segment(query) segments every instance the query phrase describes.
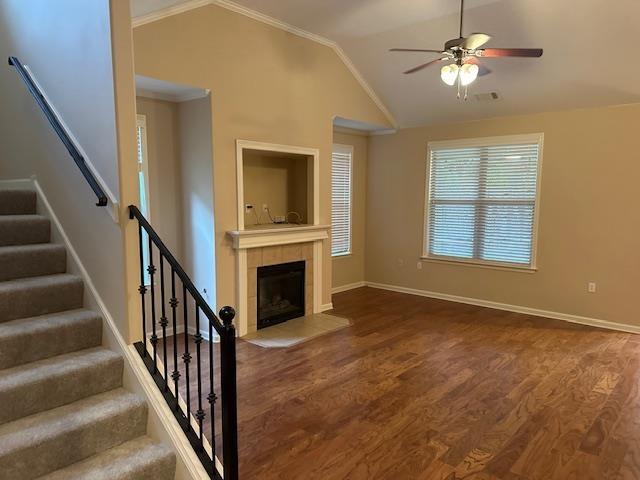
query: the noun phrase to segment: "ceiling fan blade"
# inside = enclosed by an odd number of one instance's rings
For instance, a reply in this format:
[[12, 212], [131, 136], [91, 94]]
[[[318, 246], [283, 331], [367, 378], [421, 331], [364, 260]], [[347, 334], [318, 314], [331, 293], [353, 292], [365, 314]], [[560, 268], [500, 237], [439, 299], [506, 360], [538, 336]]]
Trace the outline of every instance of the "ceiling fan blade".
[[473, 50], [477, 49], [486, 43], [491, 39], [491, 36], [483, 33], [472, 33], [461, 42], [460, 47], [469, 50]]
[[421, 49], [417, 49], [397, 48], [392, 48], [388, 51], [395, 52], [423, 52], [438, 53], [442, 53], [442, 50]]
[[488, 58], [507, 57], [541, 57], [543, 54], [543, 49], [534, 49], [512, 48], [486, 48], [488, 49], [479, 50], [479, 56]]
[[402, 73], [406, 74], [409, 74], [414, 73], [423, 69], [433, 64], [435, 64], [445, 59], [446, 57], [445, 58], [441, 58], [434, 60], [431, 61], [418, 66], [404, 72]]
[[476, 57], [469, 57], [465, 58], [464, 63], [469, 63], [477, 65], [479, 67], [478, 76], [484, 76], [490, 74], [492, 71], [488, 68], [483, 65], [478, 60]]

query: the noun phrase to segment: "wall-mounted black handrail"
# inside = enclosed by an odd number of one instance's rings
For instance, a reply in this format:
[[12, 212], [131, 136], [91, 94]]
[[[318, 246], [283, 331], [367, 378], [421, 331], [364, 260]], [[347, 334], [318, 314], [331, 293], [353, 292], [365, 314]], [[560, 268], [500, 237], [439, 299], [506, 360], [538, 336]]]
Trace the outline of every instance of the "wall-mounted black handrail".
[[[135, 205], [129, 205], [129, 218], [138, 220], [140, 279], [138, 291], [141, 296], [142, 341], [134, 343], [146, 366], [211, 478], [220, 480], [221, 476], [216, 467], [216, 404], [218, 399], [215, 362], [219, 358], [219, 391], [221, 398], [222, 449], [224, 480], [238, 480], [237, 403], [235, 329], [233, 322], [235, 311], [230, 307], [223, 307], [220, 311], [221, 322], [200, 294], [185, 271], [141, 212]], [[205, 449], [204, 422], [209, 417], [211, 456]], [[214, 331], [219, 337], [219, 357], [214, 355]], [[208, 358], [203, 349], [204, 333], [209, 337]], [[180, 384], [184, 391], [184, 403], [180, 401]], [[206, 316], [207, 324], [200, 321], [200, 311]], [[195, 359], [196, 371], [191, 371], [189, 365]], [[209, 412], [203, 408], [203, 399], [209, 403]], [[183, 339], [178, 342], [178, 331], [184, 331]], [[176, 288], [176, 277], [180, 280], [183, 288]], [[182, 317], [180, 320], [178, 305], [182, 301]], [[170, 299], [166, 298], [166, 282], [170, 291]], [[191, 387], [190, 379], [196, 379], [195, 387]], [[198, 427], [193, 427], [192, 416]], [[145, 298], [148, 290], [151, 298]], [[174, 370], [169, 372], [171, 362]], [[161, 316], [157, 322], [158, 310]], [[179, 383], [184, 375], [184, 383]], [[151, 346], [147, 346], [147, 337]]]
[[45, 116], [68, 151], [98, 199], [96, 206], [106, 206], [108, 202], [106, 194], [87, 165], [84, 158], [80, 153], [48, 103], [31, 76], [22, 63], [14, 56], [8, 57], [8, 64], [14, 67], [41, 109]]

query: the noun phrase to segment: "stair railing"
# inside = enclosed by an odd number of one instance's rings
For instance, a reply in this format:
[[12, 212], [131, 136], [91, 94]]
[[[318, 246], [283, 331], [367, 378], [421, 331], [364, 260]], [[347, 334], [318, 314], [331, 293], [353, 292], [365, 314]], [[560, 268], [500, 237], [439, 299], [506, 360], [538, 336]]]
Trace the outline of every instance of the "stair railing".
[[[172, 411], [211, 478], [229, 480], [238, 480], [237, 407], [235, 332], [233, 321], [236, 311], [231, 307], [223, 307], [220, 311], [221, 322], [201, 295], [184, 270], [137, 207], [132, 204], [129, 208], [129, 217], [138, 221], [140, 267], [140, 285], [138, 290], [141, 296], [142, 341], [134, 344]], [[222, 451], [223, 460], [220, 465], [217, 454], [216, 409], [219, 392], [221, 401]], [[208, 336], [209, 346], [207, 354], [202, 351], [203, 333]], [[219, 337], [219, 353], [214, 354], [215, 336]], [[205, 433], [205, 420], [209, 417], [210, 429]], [[195, 373], [195, 392], [192, 391], [191, 381]], [[166, 299], [167, 281], [170, 289], [170, 299]], [[190, 370], [195, 352], [195, 371]], [[209, 409], [202, 408], [204, 399], [209, 403]], [[193, 314], [193, 324], [189, 323], [190, 309]], [[171, 310], [171, 321], [167, 316], [167, 309]], [[176, 288], [176, 279], [180, 282], [181, 288]], [[182, 331], [185, 338], [177, 340]], [[169, 375], [170, 362], [174, 368]], [[165, 273], [165, 262], [170, 270]], [[184, 384], [179, 383], [184, 373]], [[160, 318], [156, 319], [159, 306]], [[205, 437], [207, 432], [210, 436], [210, 440]], [[182, 310], [177, 306], [182, 302]], [[179, 349], [182, 354], [179, 362]], [[168, 360], [169, 352], [173, 358]]]
[[14, 67], [52, 127], [66, 148], [87, 182], [97, 197], [97, 206], [106, 206], [108, 202], [107, 196], [94, 175], [88, 166], [83, 156], [78, 149], [61, 123], [34, 80], [22, 63], [14, 56], [8, 57], [8, 64]]

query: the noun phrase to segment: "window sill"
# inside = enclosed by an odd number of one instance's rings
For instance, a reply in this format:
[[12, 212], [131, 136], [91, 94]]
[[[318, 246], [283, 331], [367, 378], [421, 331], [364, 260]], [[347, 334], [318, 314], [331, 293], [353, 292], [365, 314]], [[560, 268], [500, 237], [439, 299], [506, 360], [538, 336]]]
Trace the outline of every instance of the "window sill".
[[436, 263], [457, 265], [478, 268], [483, 268], [497, 270], [532, 274], [537, 272], [537, 267], [533, 266], [522, 266], [503, 264], [458, 259], [448, 258], [437, 258], [425, 256], [420, 256], [421, 261]]
[[347, 258], [352, 256], [352, 252], [346, 252], [348, 253], [332, 254], [332, 258]]

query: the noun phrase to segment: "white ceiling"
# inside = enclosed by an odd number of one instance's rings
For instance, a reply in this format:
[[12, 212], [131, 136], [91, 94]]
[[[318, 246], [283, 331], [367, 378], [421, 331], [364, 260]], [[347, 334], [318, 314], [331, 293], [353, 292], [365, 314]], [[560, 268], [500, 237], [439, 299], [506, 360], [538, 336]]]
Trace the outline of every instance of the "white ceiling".
[[[483, 59], [493, 73], [477, 80], [472, 87], [471, 93], [499, 92], [501, 99], [493, 102], [457, 101], [454, 89], [443, 84], [436, 66], [411, 75], [403, 75], [401, 71], [437, 57], [433, 54], [387, 52], [390, 47], [441, 48], [446, 40], [457, 37], [459, 0], [233, 0], [238, 4], [337, 42], [396, 119], [400, 127], [584, 107], [640, 102], [640, 65], [635, 56], [640, 8], [640, 0], [466, 0], [464, 33], [485, 32], [494, 37], [486, 46], [501, 47], [537, 47], [545, 49], [543, 57], [538, 59]], [[134, 16], [144, 15], [189, 0], [132, 0]]]

